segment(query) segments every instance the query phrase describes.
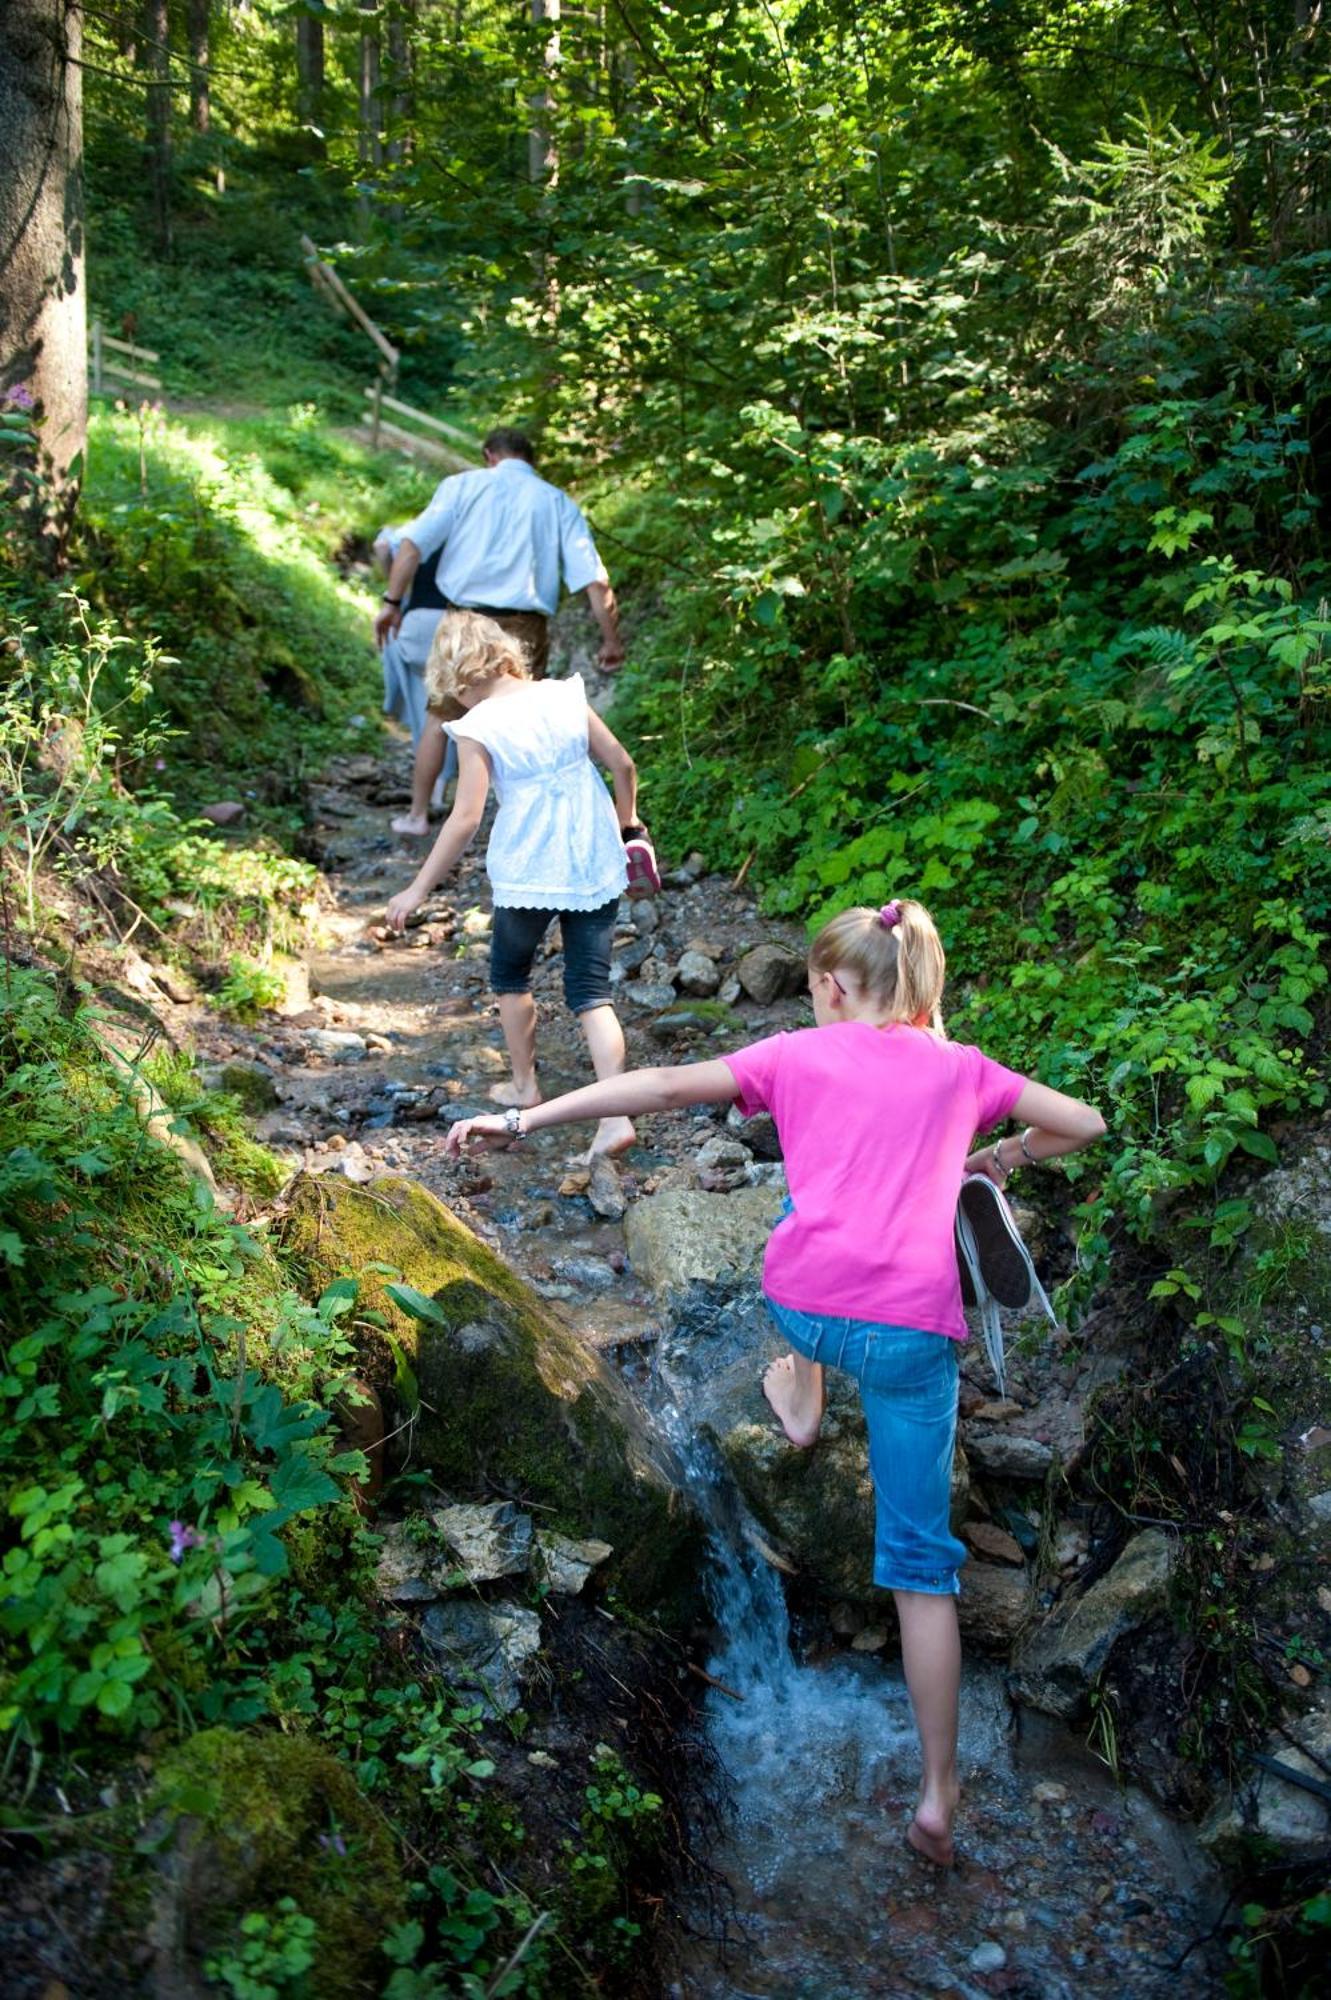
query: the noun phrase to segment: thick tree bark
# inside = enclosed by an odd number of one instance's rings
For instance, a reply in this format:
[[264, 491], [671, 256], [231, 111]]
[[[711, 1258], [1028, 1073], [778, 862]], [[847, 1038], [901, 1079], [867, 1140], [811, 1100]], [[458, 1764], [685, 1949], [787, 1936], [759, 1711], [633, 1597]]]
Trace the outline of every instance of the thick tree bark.
[[187, 0], [187, 29], [190, 63], [190, 121], [194, 130], [201, 134], [208, 133], [210, 121], [209, 53], [211, 0]]
[[0, 393], [17, 390], [32, 398], [38, 425], [36, 519], [53, 558], [61, 555], [77, 501], [85, 442], [87, 405], [81, 80], [82, 16], [77, 0], [9, 0], [0, 10]]
[[145, 65], [148, 75], [146, 89], [146, 139], [149, 161], [155, 246], [160, 254], [169, 255], [172, 245], [171, 184], [172, 159], [171, 94], [168, 42], [169, 20], [167, 0], [144, 0]]

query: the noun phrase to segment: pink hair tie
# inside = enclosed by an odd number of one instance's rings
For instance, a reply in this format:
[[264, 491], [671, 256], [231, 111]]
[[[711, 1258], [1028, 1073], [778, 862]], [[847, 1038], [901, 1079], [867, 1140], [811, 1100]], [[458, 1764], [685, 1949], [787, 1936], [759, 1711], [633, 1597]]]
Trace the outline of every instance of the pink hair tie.
[[901, 923], [901, 912], [899, 904], [896, 900], [892, 900], [881, 908], [878, 914], [878, 921], [884, 929], [891, 930]]

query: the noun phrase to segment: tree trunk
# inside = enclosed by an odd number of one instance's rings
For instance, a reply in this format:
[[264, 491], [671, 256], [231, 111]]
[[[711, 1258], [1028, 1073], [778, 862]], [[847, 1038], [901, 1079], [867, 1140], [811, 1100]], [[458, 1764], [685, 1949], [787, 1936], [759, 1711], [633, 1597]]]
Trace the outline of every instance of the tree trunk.
[[301, 13], [296, 21], [297, 107], [300, 123], [309, 131], [319, 153], [324, 152], [323, 117], [323, 97], [325, 82], [325, 50], [323, 17], [309, 13]]
[[546, 26], [549, 30], [542, 57], [544, 76], [542, 86], [528, 102], [532, 120], [529, 132], [529, 174], [532, 181], [556, 181], [558, 172], [558, 151], [554, 131], [554, 84], [560, 62], [560, 36], [561, 0], [531, 0], [531, 17], [534, 27]]
[[413, 107], [411, 52], [411, 30], [414, 7], [411, 0], [399, 0], [399, 6], [387, 21], [387, 46], [389, 81], [391, 89], [385, 156], [393, 164], [401, 164], [409, 156]]
[[379, 95], [380, 71], [380, 53], [378, 0], [358, 0], [359, 9], [364, 19], [360, 38], [358, 158], [362, 171], [362, 186], [358, 204], [358, 214], [362, 234], [367, 233], [370, 219], [370, 193], [365, 181], [381, 163], [381, 117]]
[[187, 30], [190, 64], [190, 122], [196, 133], [207, 134], [210, 121], [209, 62], [210, 0], [187, 0]]
[[146, 88], [146, 137], [149, 160], [155, 246], [160, 255], [169, 255], [172, 247], [171, 182], [172, 151], [171, 116], [171, 91], [168, 42], [169, 22], [167, 0], [145, 0], [144, 18], [148, 80]]
[[70, 0], [10, 0], [0, 11], [0, 272], [0, 403], [6, 390], [26, 390], [38, 421], [36, 523], [53, 561], [62, 555], [78, 496], [86, 432], [86, 311], [82, 182], [81, 8]]

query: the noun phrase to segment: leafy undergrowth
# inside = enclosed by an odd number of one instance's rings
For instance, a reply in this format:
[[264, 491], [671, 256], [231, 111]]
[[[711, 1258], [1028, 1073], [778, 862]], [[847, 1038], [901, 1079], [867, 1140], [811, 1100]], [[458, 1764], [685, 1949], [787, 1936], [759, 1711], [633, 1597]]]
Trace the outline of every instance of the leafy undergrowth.
[[[145, 1866], [156, 1898], [171, 1893], [152, 1861], [185, 1816], [196, 1827], [180, 1920], [218, 1991], [294, 1993], [317, 1958], [322, 1991], [421, 2000], [457, 1994], [580, 1992], [603, 1971], [633, 1992], [640, 1934], [627, 1879], [658, 1867], [661, 1802], [605, 1748], [580, 1777], [575, 1757], [554, 1784], [530, 1770], [519, 1744], [423, 1672], [403, 1634], [385, 1630], [369, 1584], [377, 1546], [352, 1501], [365, 1460], [339, 1446], [334, 1409], [354, 1398], [356, 1284], [342, 1279], [312, 1303], [300, 1295], [259, 1223], [240, 1226], [144, 1124], [128, 1064], [107, 1054], [110, 1025], [69, 986], [12, 964], [0, 980], [0, 1464], [4, 1465], [4, 1588], [0, 1611], [0, 1726], [8, 1739], [0, 1867], [18, 1882], [63, 1856], [87, 1856], [61, 1900], [81, 1961], [117, 1991], [139, 1991]], [[156, 1056], [144, 1075], [211, 1148], [214, 1167], [266, 1192], [268, 1171], [228, 1102], [200, 1104], [187, 1061]], [[539, 1780], [562, 1834], [538, 1855], [524, 1847], [525, 1790]], [[596, 1696], [575, 1653], [554, 1646], [566, 1715]], [[614, 1662], [618, 1677], [651, 1686], [646, 1653]]]
[[151, 677], [153, 707], [174, 733], [154, 767], [159, 783], [186, 801], [234, 784], [252, 813], [291, 800], [296, 783], [358, 737], [347, 717], [359, 713], [363, 741], [378, 710], [378, 672], [368, 630], [369, 601], [363, 583], [341, 577], [333, 560], [349, 544], [363, 556], [374, 529], [395, 513], [413, 510], [424, 490], [420, 474], [372, 455], [326, 429], [318, 409], [307, 404], [269, 418], [240, 420], [166, 414], [150, 409], [105, 411], [93, 419], [82, 533], [68, 581], [125, 636], [160, 648]]

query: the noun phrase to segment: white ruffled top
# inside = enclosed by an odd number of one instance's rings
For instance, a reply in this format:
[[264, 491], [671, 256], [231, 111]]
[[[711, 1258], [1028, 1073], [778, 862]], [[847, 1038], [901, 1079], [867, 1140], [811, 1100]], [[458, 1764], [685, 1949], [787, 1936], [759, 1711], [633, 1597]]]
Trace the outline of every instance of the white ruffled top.
[[514, 693], [488, 699], [444, 727], [454, 739], [475, 740], [489, 755], [498, 808], [485, 857], [495, 906], [560, 910], [594, 910], [620, 895], [628, 884], [625, 851], [614, 805], [589, 752], [586, 696], [580, 675], [531, 683]]

